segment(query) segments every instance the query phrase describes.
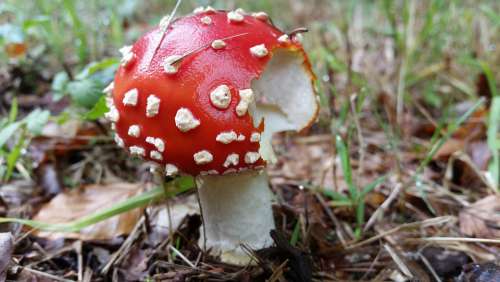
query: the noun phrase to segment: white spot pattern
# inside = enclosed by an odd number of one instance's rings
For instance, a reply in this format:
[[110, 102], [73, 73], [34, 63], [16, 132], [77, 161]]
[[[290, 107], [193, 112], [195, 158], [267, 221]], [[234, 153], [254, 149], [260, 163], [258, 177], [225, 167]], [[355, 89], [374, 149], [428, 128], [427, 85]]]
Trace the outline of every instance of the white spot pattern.
[[177, 112], [175, 118], [175, 123], [178, 129], [182, 131], [182, 132], [186, 132], [195, 128], [200, 125], [200, 121], [194, 117], [190, 110], [186, 108], [180, 108]]
[[212, 19], [208, 16], [205, 16], [201, 18], [200, 21], [202, 24], [206, 25], [210, 25], [212, 23]]
[[124, 147], [124, 142], [122, 138], [116, 133], [115, 132], [114, 140], [116, 144], [120, 147]]
[[139, 125], [131, 125], [128, 130], [128, 135], [134, 137], [139, 137], [140, 135], [140, 129]]
[[278, 37], [278, 42], [283, 43], [289, 43], [290, 41], [290, 39], [288, 35], [286, 34], [284, 34]]
[[217, 87], [212, 91], [211, 90], [210, 97], [211, 103], [217, 108], [222, 109], [226, 109], [228, 108], [231, 101], [231, 95], [230, 90], [228, 86], [223, 84]]
[[262, 12], [257, 12], [252, 14], [252, 16], [259, 20], [263, 21], [267, 21], [269, 18], [268, 14], [264, 12], [260, 11]]
[[254, 46], [250, 48], [250, 53], [254, 56], [260, 58], [264, 57], [268, 55], [268, 51], [264, 44], [261, 44]]
[[193, 155], [194, 160], [198, 165], [202, 165], [210, 163], [213, 159], [213, 155], [208, 151], [207, 150], [203, 150], [198, 152]]
[[246, 164], [252, 164], [256, 162], [260, 159], [260, 154], [257, 152], [247, 152], [244, 159]]
[[240, 13], [236, 11], [231, 11], [227, 13], [227, 17], [229, 21], [229, 22], [236, 23], [242, 22], [244, 20], [244, 16]]
[[239, 91], [240, 100], [236, 108], [236, 112], [238, 116], [242, 116], [246, 114], [248, 109], [249, 104], [253, 102], [254, 98], [254, 94], [252, 90], [253, 89], [244, 89]]
[[128, 148], [130, 149], [129, 150], [132, 155], [146, 156], [145, 155], [145, 149], [141, 147], [137, 146], [132, 146]]
[[150, 152], [150, 157], [153, 159], [161, 161], [163, 158], [162, 154], [159, 152], [154, 150]]
[[214, 40], [211, 44], [211, 47], [216, 50], [221, 49], [226, 47], [226, 43], [223, 40], [218, 39]]
[[223, 132], [219, 133], [216, 137], [216, 141], [224, 144], [228, 144], [236, 140], [237, 138], [237, 134], [233, 131], [229, 131], [227, 132]]
[[234, 166], [238, 165], [239, 161], [239, 155], [235, 153], [232, 153], [228, 155], [223, 165], [223, 166], [227, 168], [228, 167], [232, 165]]
[[156, 138], [149, 136], [145, 139], [146, 142], [155, 146], [158, 151], [163, 152], [164, 152], [165, 148], [165, 144], [163, 140], [160, 138]]
[[120, 54], [121, 52], [122, 57], [120, 62], [121, 66], [125, 67], [133, 60], [135, 56], [132, 50], [133, 46], [129, 45], [131, 46], [125, 46], [119, 49]]
[[122, 101], [125, 106], [136, 106], [138, 101], [138, 96], [139, 94], [137, 89], [135, 88], [133, 88], [125, 93]]
[[165, 73], [170, 74], [174, 74], [178, 72], [178, 68], [177, 67], [174, 63], [178, 61], [178, 60], [183, 57], [180, 55], [171, 55], [164, 59], [163, 66]]
[[146, 114], [147, 117], [153, 117], [157, 115], [159, 113], [160, 99], [154, 95], [149, 95], [147, 99]]
[[260, 137], [261, 137], [260, 133], [256, 132], [254, 132], [251, 134], [250, 141], [250, 142], [254, 142], [255, 143], [260, 141]]
[[172, 164], [166, 164], [165, 168], [165, 172], [166, 176], [173, 176], [177, 175], [179, 171], [177, 167], [178, 166], [176, 166]]

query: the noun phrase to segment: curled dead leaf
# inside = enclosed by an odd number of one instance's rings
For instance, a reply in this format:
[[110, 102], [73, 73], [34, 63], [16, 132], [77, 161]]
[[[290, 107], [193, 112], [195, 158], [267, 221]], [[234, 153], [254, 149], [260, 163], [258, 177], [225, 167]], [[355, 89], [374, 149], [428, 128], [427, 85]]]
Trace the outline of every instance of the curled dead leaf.
[[[109, 208], [115, 204], [122, 202], [142, 192], [143, 188], [141, 184], [121, 183], [116, 183], [107, 185], [92, 185], [86, 186], [81, 189], [72, 190], [59, 194], [48, 203], [42, 207], [33, 220], [49, 223], [67, 223], [81, 218], [103, 209]], [[36, 232], [38, 236], [52, 239], [61, 237], [85, 240], [106, 240], [115, 238], [121, 235], [128, 234], [133, 228], [142, 215], [143, 209], [139, 208], [121, 214], [87, 227], [78, 232], [72, 233]]]
[[483, 238], [489, 238], [496, 239], [500, 238], [500, 196], [496, 195], [490, 195], [476, 202], [464, 210], [460, 212], [459, 217], [460, 229], [465, 235]]

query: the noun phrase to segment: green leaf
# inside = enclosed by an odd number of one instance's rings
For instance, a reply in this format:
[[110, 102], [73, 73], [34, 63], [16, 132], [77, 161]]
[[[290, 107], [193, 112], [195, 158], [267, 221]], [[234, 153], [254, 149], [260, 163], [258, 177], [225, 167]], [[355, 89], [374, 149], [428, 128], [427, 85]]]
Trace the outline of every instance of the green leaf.
[[24, 123], [20, 122], [14, 122], [3, 128], [0, 132], [0, 148], [6, 143], [21, 126]]
[[80, 73], [75, 76], [76, 80], [82, 80], [88, 78], [92, 75], [100, 71], [101, 71], [105, 70], [109, 68], [113, 68], [113, 69], [118, 66], [119, 62], [119, 60], [115, 58], [108, 58], [97, 62], [92, 62], [87, 65]]
[[68, 83], [67, 87], [67, 91], [68, 91], [74, 103], [81, 107], [89, 108], [93, 108], [98, 101], [101, 96], [103, 96], [102, 89], [104, 87], [102, 83], [96, 80], [90, 79], [84, 79], [86, 80], [73, 81]]
[[97, 102], [91, 110], [86, 113], [84, 118], [88, 120], [95, 120], [100, 118], [104, 116], [105, 113], [109, 111], [109, 110], [106, 104], [106, 98], [105, 96], [101, 96]]
[[50, 112], [47, 110], [36, 109], [23, 119], [23, 120], [26, 124], [27, 128], [29, 132], [35, 135], [39, 135], [41, 132], [43, 128], [48, 121], [50, 116]]
[[66, 93], [66, 87], [69, 81], [68, 73], [64, 72], [59, 72], [54, 76], [51, 87], [54, 93], [53, 98], [54, 101], [59, 101]]

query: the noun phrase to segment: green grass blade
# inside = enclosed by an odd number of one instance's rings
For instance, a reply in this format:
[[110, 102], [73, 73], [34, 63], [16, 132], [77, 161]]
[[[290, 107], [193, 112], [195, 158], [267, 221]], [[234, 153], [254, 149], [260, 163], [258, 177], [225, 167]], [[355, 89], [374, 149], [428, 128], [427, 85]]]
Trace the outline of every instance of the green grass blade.
[[470, 109], [451, 124], [448, 127], [445, 135], [440, 138], [435, 142], [423, 161], [420, 164], [417, 170], [417, 174], [421, 172], [424, 167], [431, 161], [434, 156], [438, 151], [460, 126], [467, 119], [484, 103], [485, 99], [479, 99]]
[[433, 145], [431, 149], [423, 160], [418, 167], [412, 181], [416, 183], [417, 190], [419, 190], [420, 195], [422, 199], [426, 204], [427, 208], [432, 212], [435, 213], [434, 209], [427, 199], [426, 194], [422, 187], [420, 180], [420, 175], [422, 171], [429, 163], [433, 158], [438, 151], [453, 134], [460, 126], [467, 119], [483, 104], [485, 100], [481, 98], [465, 113], [452, 123], [448, 127], [445, 135], [438, 139]]
[[[25, 219], [13, 218], [0, 218], [0, 223], [17, 223], [30, 226], [30, 227], [46, 231], [59, 232], [76, 232], [81, 230], [84, 228], [112, 217], [139, 207], [144, 207], [151, 203], [162, 199], [171, 197], [188, 190], [194, 186], [189, 187], [181, 185], [173, 191], [167, 191], [163, 187], [159, 187], [139, 195], [133, 197], [123, 202], [117, 204], [111, 207], [68, 223], [55, 224]], [[175, 180], [174, 185], [177, 183]]]
[[336, 146], [337, 152], [339, 155], [341, 159], [341, 166], [344, 174], [344, 178], [348, 186], [351, 199], [356, 199], [358, 196], [358, 192], [353, 182], [352, 177], [352, 169], [350, 163], [349, 153], [346, 145], [343, 141], [341, 137], [338, 135], [336, 137]]
[[25, 132], [26, 131], [22, 130], [22, 134], [17, 143], [14, 147], [9, 153], [7, 157], [7, 168], [6, 173], [3, 178], [3, 181], [6, 182], [10, 179], [14, 170], [14, 168], [18, 160], [21, 155], [21, 150], [23, 149], [25, 142]]
[[497, 89], [495, 79], [495, 77], [492, 70], [491, 69], [488, 64], [484, 63], [486, 62], [479, 61], [479, 64], [483, 72], [487, 79], [488, 85], [489, 86], [492, 97], [496, 97], [499, 95]]
[[295, 247], [299, 239], [300, 233], [300, 220], [297, 220], [297, 221], [294, 227], [290, 241], [290, 244]]
[[385, 181], [386, 177], [387, 176], [382, 176], [376, 179], [375, 180], [364, 187], [361, 192], [361, 198], [363, 198], [375, 188], [379, 185]]
[[332, 200], [339, 201], [350, 201], [350, 199], [346, 196], [338, 192], [330, 190], [327, 190], [323, 191], [323, 194], [328, 197], [332, 199]]

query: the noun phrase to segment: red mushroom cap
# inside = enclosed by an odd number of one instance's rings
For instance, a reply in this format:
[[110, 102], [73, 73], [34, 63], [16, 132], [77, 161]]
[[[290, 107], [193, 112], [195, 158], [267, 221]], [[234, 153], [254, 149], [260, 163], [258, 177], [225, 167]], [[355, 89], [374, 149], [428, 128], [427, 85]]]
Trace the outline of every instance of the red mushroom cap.
[[111, 109], [107, 116], [114, 122], [117, 143], [125, 147], [133, 154], [166, 165], [167, 174], [174, 174], [178, 171], [194, 175], [206, 173], [221, 174], [247, 169], [261, 169], [266, 163], [259, 155], [259, 139], [265, 123], [255, 126], [248, 112], [248, 105], [252, 103], [253, 95], [250, 82], [260, 76], [275, 50], [280, 48], [293, 51], [303, 56], [304, 64], [312, 81], [314, 77], [305, 53], [300, 45], [270, 23], [264, 12], [246, 16], [239, 12], [216, 11], [209, 8], [196, 11], [193, 15], [186, 16], [172, 22], [163, 34], [165, 22], [143, 36], [132, 46], [122, 48], [122, 63], [115, 76]]

